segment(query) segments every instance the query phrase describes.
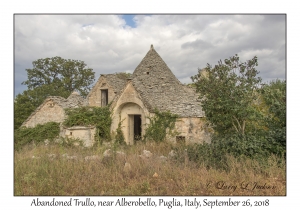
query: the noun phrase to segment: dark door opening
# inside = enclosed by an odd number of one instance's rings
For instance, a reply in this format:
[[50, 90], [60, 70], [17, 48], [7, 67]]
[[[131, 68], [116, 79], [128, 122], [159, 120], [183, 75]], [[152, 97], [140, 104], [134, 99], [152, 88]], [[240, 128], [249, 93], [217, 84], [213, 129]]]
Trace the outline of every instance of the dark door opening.
[[134, 115], [134, 140], [136, 141], [141, 140], [142, 133], [142, 129], [141, 124], [142, 126], [141, 119], [141, 115]]

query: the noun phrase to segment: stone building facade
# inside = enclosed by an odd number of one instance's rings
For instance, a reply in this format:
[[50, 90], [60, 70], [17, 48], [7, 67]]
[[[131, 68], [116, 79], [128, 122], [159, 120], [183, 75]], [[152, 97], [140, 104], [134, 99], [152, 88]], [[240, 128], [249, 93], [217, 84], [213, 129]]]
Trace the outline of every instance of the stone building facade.
[[[22, 124], [27, 127], [32, 127], [38, 123], [46, 123], [45, 118], [49, 121], [62, 122], [64, 118], [64, 108], [83, 106], [106, 106], [111, 103], [112, 117], [111, 133], [115, 132], [121, 119], [122, 122], [122, 130], [127, 144], [134, 144], [137, 139], [145, 134], [146, 127], [150, 122], [149, 117], [153, 116], [156, 109], [160, 111], [170, 111], [179, 116], [175, 124], [176, 136], [168, 137], [171, 142], [185, 142], [186, 144], [208, 142], [210, 141], [209, 135], [205, 130], [203, 119], [204, 113], [202, 110], [200, 101], [197, 99], [197, 95], [193, 89], [182, 84], [174, 75], [160, 56], [151, 45], [150, 49], [146, 55], [134, 71], [130, 79], [121, 74], [111, 74], [101, 75], [99, 79], [89, 93], [85, 101], [78, 95], [74, 93], [67, 99], [63, 99], [60, 97], [50, 97]], [[95, 128], [89, 127], [75, 127], [62, 129], [61, 135], [67, 137], [77, 137], [83, 140], [86, 146], [91, 146], [93, 143], [93, 136], [95, 133]]]
[[65, 109], [68, 108], [75, 108], [80, 107], [86, 105], [85, 101], [77, 92], [73, 92], [66, 100], [65, 98], [58, 96], [51, 96], [47, 97], [43, 103], [23, 122], [22, 126], [29, 127], [34, 127], [38, 124], [44, 124], [48, 122], [55, 122], [59, 123], [63, 122], [66, 116], [65, 113]]
[[[92, 106], [102, 106], [105, 99], [104, 95], [108, 94], [108, 103], [112, 103], [111, 105], [113, 113], [113, 120], [111, 128], [111, 133], [116, 130], [121, 119], [122, 122], [122, 130], [127, 144], [134, 144], [137, 136], [144, 136], [147, 125], [150, 123], [149, 117], [153, 117], [155, 109], [162, 111], [170, 111], [179, 116], [175, 124], [175, 129], [178, 135], [167, 138], [173, 142], [183, 141], [188, 144], [195, 143], [210, 142], [210, 136], [206, 131], [204, 123], [202, 119], [205, 113], [202, 111], [201, 104], [194, 89], [182, 84], [175, 76], [160, 56], [151, 45], [150, 49], [146, 55], [142, 60], [133, 73], [131, 78], [127, 78], [127, 82], [124, 78], [118, 78], [118, 74], [101, 75], [98, 81], [87, 98], [88, 104]], [[107, 89], [108, 93], [103, 92], [103, 89]]]

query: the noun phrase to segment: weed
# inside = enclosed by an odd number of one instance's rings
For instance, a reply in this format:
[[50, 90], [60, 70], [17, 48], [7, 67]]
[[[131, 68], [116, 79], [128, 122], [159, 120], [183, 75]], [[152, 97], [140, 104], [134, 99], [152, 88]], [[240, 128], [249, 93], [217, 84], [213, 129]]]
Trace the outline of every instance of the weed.
[[18, 150], [25, 145], [29, 143], [33, 142], [36, 144], [43, 142], [47, 139], [48, 141], [52, 141], [57, 138], [58, 138], [59, 132], [59, 123], [51, 122], [42, 125], [38, 124], [36, 127], [32, 128], [21, 127], [15, 130], [14, 133], [14, 142], [15, 150]]
[[169, 111], [163, 112], [156, 110], [154, 111], [155, 115], [152, 117], [147, 117], [150, 121], [150, 123], [146, 129], [144, 137], [144, 140], [150, 140], [154, 141], [159, 142], [165, 141], [168, 133], [171, 137], [174, 131], [173, 130], [175, 127], [175, 123], [178, 116], [175, 114], [173, 114]]
[[110, 109], [108, 104], [108, 106], [102, 107], [82, 107], [78, 108], [66, 109], [67, 118], [65, 120], [63, 124], [66, 126], [70, 127], [75, 126], [95, 126], [96, 128], [95, 140], [101, 145], [103, 141], [111, 141], [110, 128], [112, 122], [111, 113]]
[[[40, 145], [33, 147], [28, 144], [14, 154], [14, 195], [32, 195], [36, 196], [49, 195], [53, 196], [62, 195], [66, 196], [117, 195], [170, 195], [174, 196], [183, 195], [189, 196], [202, 195], [244, 195], [286, 195], [286, 169], [283, 157], [271, 156], [267, 159], [264, 165], [255, 160], [246, 157], [242, 158], [237, 158], [231, 155], [226, 155], [227, 170], [215, 167], [205, 167], [209, 162], [200, 162], [190, 159], [187, 165], [183, 160], [185, 148], [189, 152], [190, 147], [183, 147], [177, 148], [176, 146], [166, 142], [155, 142], [141, 142], [138, 144], [126, 147], [120, 146], [115, 150], [121, 149], [126, 154], [125, 159], [131, 166], [131, 170], [127, 172], [124, 171], [124, 159], [112, 157], [111, 165], [102, 163], [105, 146], [88, 148], [78, 147], [65, 147], [58, 144]], [[171, 150], [176, 150], [178, 158], [172, 159], [168, 158], [166, 162], [160, 162], [158, 158], [163, 155], [167, 157]], [[138, 156], [146, 149], [153, 153], [153, 157], [148, 159], [142, 159]], [[266, 189], [256, 189], [252, 190], [254, 181], [261, 185], [275, 186], [274, 188]], [[237, 185], [237, 189], [229, 188], [220, 189], [216, 187], [222, 184], [229, 186], [233, 186]], [[249, 190], [241, 189], [240, 183], [249, 183]], [[97, 156], [101, 159], [86, 160], [85, 156]], [[77, 159], [66, 158], [66, 154], [71, 157], [76, 155]], [[157, 172], [157, 176], [153, 175]]]

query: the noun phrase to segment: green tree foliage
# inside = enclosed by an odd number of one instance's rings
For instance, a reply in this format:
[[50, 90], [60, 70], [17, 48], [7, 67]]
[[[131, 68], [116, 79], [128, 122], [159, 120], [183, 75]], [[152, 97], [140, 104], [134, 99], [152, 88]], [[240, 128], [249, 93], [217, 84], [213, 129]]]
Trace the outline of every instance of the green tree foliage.
[[22, 93], [17, 95], [14, 101], [14, 129], [18, 129], [21, 125], [40, 104], [49, 96], [60, 96], [66, 98], [74, 91], [79, 91], [82, 96], [86, 96], [90, 90], [90, 86], [94, 80], [94, 73], [91, 68], [86, 68], [86, 64], [82, 61], [66, 59], [59, 57], [40, 59], [33, 61], [33, 69], [26, 69], [27, 73], [28, 79], [21, 84], [27, 85], [28, 90], [26, 90]]
[[198, 71], [198, 74], [192, 77], [195, 86], [200, 95], [207, 120], [212, 124], [215, 132], [212, 136], [212, 143], [209, 145], [198, 145], [189, 150], [189, 158], [196, 160], [201, 160], [205, 162], [210, 162], [219, 167], [226, 167], [226, 157], [228, 154], [236, 157], [243, 157], [254, 158], [258, 160], [264, 160], [273, 154], [281, 156], [285, 156], [285, 152], [286, 108], [286, 83], [278, 80], [267, 85], [262, 85], [258, 72], [255, 68], [258, 65], [256, 57], [244, 63], [239, 62], [239, 57], [236, 55], [220, 62], [214, 67], [208, 64], [206, 68]]
[[272, 81], [268, 84], [264, 85], [261, 89], [262, 98], [262, 102], [266, 104], [268, 108], [267, 116], [265, 118], [270, 136], [277, 142], [279, 142], [281, 146], [285, 147], [286, 145], [286, 81], [276, 80]]
[[24, 122], [40, 103], [35, 100], [35, 98], [30, 97], [30, 91], [27, 90], [22, 93], [17, 95], [14, 101], [14, 128], [15, 130], [19, 128], [22, 124]]
[[257, 56], [246, 62], [240, 62], [238, 55], [225, 59], [224, 62], [220, 61], [213, 68], [209, 63], [206, 68], [202, 70], [199, 69], [198, 74], [192, 77], [192, 79], [196, 87], [197, 92], [199, 92], [202, 103], [203, 109], [207, 118], [213, 125], [216, 132], [220, 134], [235, 133], [244, 134], [247, 130], [246, 126], [251, 124], [251, 121], [257, 120], [257, 115], [258, 113], [253, 104], [257, 97], [256, 93], [261, 81], [261, 78], [257, 76], [259, 72], [254, 68], [258, 65]]
[[95, 74], [91, 68], [86, 68], [87, 65], [82, 61], [77, 60], [65, 59], [57, 56], [52, 58], [39, 59], [33, 62], [33, 69], [26, 69], [27, 73], [28, 79], [21, 84], [27, 85], [28, 89], [32, 89], [46, 85], [54, 85], [58, 90], [62, 88], [70, 93], [76, 90], [83, 96], [86, 96], [90, 90], [90, 85], [94, 82], [95, 78]]
[[15, 129], [19, 128], [22, 124], [39, 105], [42, 104], [45, 99], [49, 96], [60, 96], [66, 98], [70, 95], [69, 91], [67, 91], [63, 88], [59, 89], [52, 84], [48, 85], [44, 85], [31, 90], [26, 90], [22, 93], [17, 95], [14, 101], [14, 129]]

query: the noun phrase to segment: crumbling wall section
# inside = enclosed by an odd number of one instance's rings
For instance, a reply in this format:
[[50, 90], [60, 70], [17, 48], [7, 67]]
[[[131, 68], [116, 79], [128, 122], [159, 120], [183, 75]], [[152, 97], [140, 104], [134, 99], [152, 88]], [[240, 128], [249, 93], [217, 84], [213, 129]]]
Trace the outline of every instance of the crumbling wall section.
[[169, 140], [174, 143], [180, 143], [184, 142], [186, 144], [202, 143], [207, 142], [205, 143], [210, 143], [210, 134], [207, 128], [203, 119], [194, 117], [196, 118], [189, 117], [191, 118], [178, 118], [175, 123], [175, 127], [174, 131], [176, 131], [176, 135], [174, 136], [169, 136], [168, 139]]
[[95, 142], [95, 138], [96, 128], [92, 126], [93, 127], [79, 126], [75, 126], [68, 128], [64, 128], [62, 131], [61, 136], [69, 139], [76, 140], [80, 140], [83, 144], [83, 146], [88, 147], [89, 147], [93, 146]]
[[69, 108], [77, 108], [82, 106], [84, 102], [84, 100], [78, 93], [74, 92], [68, 97], [68, 99], [58, 96], [51, 96], [47, 97], [43, 103], [26, 119], [22, 125], [22, 126], [29, 127], [34, 127], [38, 124], [44, 124], [48, 122], [56, 122], [60, 123], [64, 121], [65, 117], [65, 113], [64, 109]]
[[35, 112], [33, 116], [31, 116], [31, 118], [25, 122], [24, 122], [22, 126], [29, 127], [34, 127], [39, 124], [44, 124], [48, 122], [55, 122], [59, 123], [63, 122], [63, 121], [65, 117], [65, 113], [62, 107], [60, 106], [56, 103], [51, 100], [48, 100], [48, 101], [38, 108]]

